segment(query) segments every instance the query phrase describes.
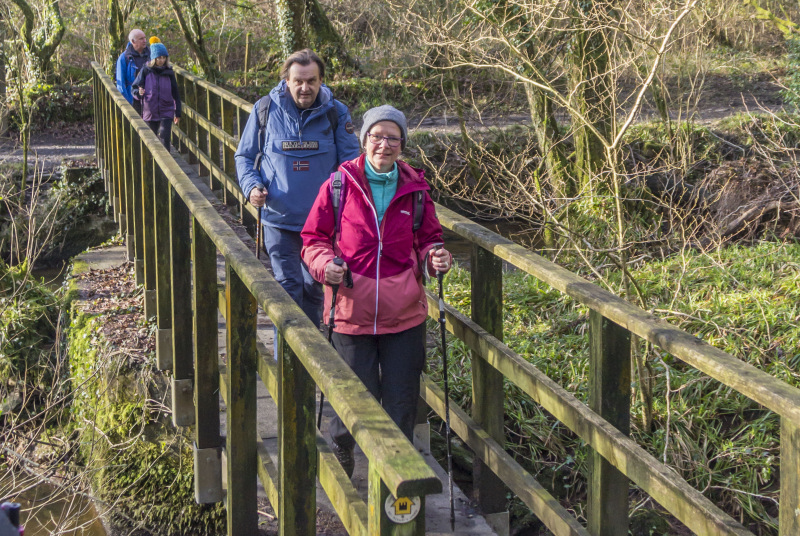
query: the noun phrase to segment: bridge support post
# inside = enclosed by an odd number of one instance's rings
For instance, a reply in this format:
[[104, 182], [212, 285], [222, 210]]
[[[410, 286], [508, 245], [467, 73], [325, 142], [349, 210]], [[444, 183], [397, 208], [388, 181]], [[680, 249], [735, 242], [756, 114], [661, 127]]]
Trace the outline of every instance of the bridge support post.
[[191, 236], [190, 232], [191, 214], [184, 201], [174, 188], [170, 188], [170, 276], [172, 327], [173, 389], [173, 400], [177, 405], [173, 407], [173, 423], [177, 426], [188, 426], [194, 423], [194, 413], [191, 408], [193, 380], [193, 362], [192, 351], [193, 345], [192, 328], [193, 320], [191, 278]]
[[[590, 310], [590, 342], [589, 407], [625, 435], [630, 435], [631, 343], [631, 335], [629, 331], [602, 316], [598, 311]], [[591, 473], [588, 484], [588, 529], [592, 536], [628, 536], [628, 505], [629, 481], [627, 477], [595, 451], [591, 453]]]
[[226, 414], [227, 434], [226, 438], [227, 506], [227, 535], [234, 536], [257, 534], [257, 434], [255, 425], [256, 419], [256, 361], [257, 357], [256, 334], [256, 321], [257, 305], [255, 299], [228, 261], [226, 265], [226, 341], [228, 359], [226, 379], [228, 396]]
[[149, 319], [157, 314], [156, 303], [156, 257], [155, 230], [156, 224], [154, 190], [154, 162], [148, 147], [141, 139], [141, 162], [143, 238], [144, 299], [144, 308], [145, 318]]
[[[368, 514], [368, 534], [384, 536], [425, 536], [425, 497], [407, 497], [395, 498], [391, 496], [388, 489], [381, 479], [374, 462], [370, 462], [368, 477], [368, 502], [370, 506]], [[387, 509], [400, 519], [419, 508], [418, 512], [412, 520], [404, 523], [395, 523], [389, 517]]]
[[[220, 96], [206, 89], [207, 115], [208, 120], [214, 125], [219, 126], [220, 122]], [[217, 135], [209, 135], [209, 145], [208, 152], [212, 163], [221, 169], [221, 163], [220, 142]], [[222, 199], [225, 199], [224, 186], [219, 179], [215, 178], [215, 172], [211, 174], [210, 187], [215, 194]]]
[[143, 179], [142, 169], [141, 132], [131, 124], [131, 180], [133, 193], [132, 202], [133, 206], [134, 256], [135, 278], [136, 284], [140, 285], [144, 283], [144, 232], [143, 189], [142, 183]]
[[[222, 101], [222, 129], [227, 133], [234, 136], [234, 121], [236, 117], [236, 112], [233, 104], [226, 100]], [[222, 168], [229, 177], [236, 177], [234, 157], [234, 150], [226, 144], [223, 147], [223, 159]], [[224, 188], [224, 202], [228, 207], [237, 206], [237, 199], [228, 190], [228, 188]]]
[[120, 155], [122, 170], [121, 177], [125, 194], [125, 203], [124, 207], [125, 217], [125, 241], [127, 249], [127, 260], [135, 264], [135, 225], [134, 186], [132, 162], [133, 161], [132, 148], [132, 126], [120, 107], [119, 109], [121, 118], [122, 132], [122, 151]]
[[159, 370], [168, 370], [172, 368], [172, 313], [170, 281], [170, 241], [171, 231], [169, 225], [170, 185], [163, 171], [159, 166], [155, 166], [154, 182], [155, 220], [156, 279], [156, 289], [157, 329], [156, 346], [157, 362]]
[[195, 501], [202, 504], [218, 502], [224, 499], [222, 484], [220, 423], [219, 412], [219, 387], [218, 316], [217, 308], [209, 305], [218, 302], [216, 254], [216, 247], [198, 221], [192, 218], [192, 258], [193, 272], [192, 287], [194, 316], [193, 343], [195, 364], [194, 387], [195, 437]]
[[781, 457], [780, 462], [780, 486], [779, 535], [786, 536], [800, 534], [800, 427], [788, 418], [782, 416], [781, 421], [780, 444]]
[[[471, 260], [471, 316], [474, 321], [492, 335], [503, 341], [502, 260], [483, 248], [475, 244], [472, 249]], [[472, 352], [472, 378], [473, 399], [472, 418], [495, 440], [501, 445], [505, 444], [504, 433], [504, 402], [503, 375], [482, 359], [478, 353]], [[482, 512], [487, 515], [498, 514], [495, 518], [501, 526], [505, 520], [505, 526], [495, 528], [496, 532], [508, 534], [506, 507], [506, 488], [501, 479], [496, 476], [483, 461], [476, 457], [473, 466], [474, 497], [477, 501]]]
[[278, 416], [279, 464], [279, 500], [280, 536], [314, 536], [316, 532], [316, 484], [317, 462], [315, 408], [315, 384], [308, 372], [279, 332], [278, 337]]

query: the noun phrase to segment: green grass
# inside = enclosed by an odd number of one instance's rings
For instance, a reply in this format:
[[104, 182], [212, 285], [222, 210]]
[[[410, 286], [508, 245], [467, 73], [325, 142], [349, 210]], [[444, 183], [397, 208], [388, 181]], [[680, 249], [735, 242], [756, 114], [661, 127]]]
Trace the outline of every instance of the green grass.
[[[776, 415], [662, 351], [651, 349], [647, 356], [653, 384], [653, 423], [650, 431], [643, 427], [644, 412], [635, 371], [632, 393], [632, 437], [658, 459], [664, 460], [688, 481], [736, 519], [741, 519], [757, 534], [776, 534], [779, 456], [779, 420]], [[800, 385], [800, 349], [800, 244], [763, 243], [750, 247], [737, 246], [707, 254], [691, 252], [645, 266], [633, 273], [645, 293], [648, 309], [674, 325], [794, 386]], [[588, 394], [588, 314], [585, 308], [521, 271], [504, 274], [504, 338], [508, 345], [584, 402]], [[556, 495], [579, 511], [585, 496], [588, 450], [578, 438], [507, 381], [506, 388], [506, 447]], [[449, 349], [452, 398], [468, 409], [471, 399], [469, 353], [462, 342], [454, 340]], [[447, 302], [469, 315], [469, 274], [458, 268], [446, 278]], [[431, 355], [430, 374], [441, 382], [440, 354]], [[644, 525], [653, 534], [671, 534], [657, 519]], [[643, 509], [652, 513], [653, 505]], [[645, 498], [640, 492], [635, 501]]]

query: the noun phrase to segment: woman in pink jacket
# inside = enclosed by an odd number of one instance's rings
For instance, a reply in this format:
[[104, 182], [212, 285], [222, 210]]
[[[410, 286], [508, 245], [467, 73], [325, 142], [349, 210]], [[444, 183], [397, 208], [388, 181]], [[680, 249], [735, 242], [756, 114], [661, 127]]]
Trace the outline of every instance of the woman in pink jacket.
[[[302, 257], [315, 279], [326, 284], [324, 311], [330, 311], [332, 294], [330, 285], [340, 285], [335, 304], [333, 343], [338, 352], [410, 440], [415, 422], [420, 376], [425, 364], [425, 349], [427, 306], [422, 277], [450, 270], [453, 258], [442, 246], [442, 232], [423, 172], [398, 159], [407, 139], [407, 122], [402, 112], [386, 104], [366, 112], [360, 138], [366, 154], [343, 164], [322, 186], [301, 234], [303, 239]], [[329, 426], [334, 452], [348, 475], [352, 476], [354, 439], [337, 416]], [[352, 289], [341, 284], [348, 269], [352, 275]], [[339, 190], [339, 208], [334, 208], [333, 195]], [[341, 182], [341, 188], [331, 187], [337, 175]], [[344, 261], [341, 266], [333, 261], [337, 257]]]

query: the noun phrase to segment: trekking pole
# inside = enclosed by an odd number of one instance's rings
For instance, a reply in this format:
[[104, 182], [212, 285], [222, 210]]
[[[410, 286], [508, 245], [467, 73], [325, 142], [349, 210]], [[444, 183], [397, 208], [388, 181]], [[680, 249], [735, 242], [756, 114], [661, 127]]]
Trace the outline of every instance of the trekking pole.
[[260, 261], [260, 256], [261, 250], [263, 246], [263, 227], [261, 222], [262, 210], [261, 206], [257, 208], [257, 245], [256, 256]]
[[[332, 290], [331, 306], [330, 309], [328, 327], [328, 333], [327, 338], [329, 343], [332, 344], [332, 334], [335, 327], [334, 319], [335, 313], [335, 303], [340, 284], [336, 284], [331, 286]], [[318, 414], [317, 419], [317, 425], [318, 431], [321, 427], [321, 423], [324, 399], [324, 393], [320, 391], [320, 397]], [[343, 280], [346, 288], [353, 288], [352, 277], [349, 270], [345, 274]], [[333, 261], [336, 266], [343, 266], [343, 261], [340, 257], [336, 256]]]
[[[448, 368], [446, 338], [446, 325], [443, 286], [443, 281], [444, 273], [437, 270], [437, 274], [439, 295], [439, 320], [441, 331], [444, 384], [445, 420], [446, 449], [447, 455], [447, 468], [449, 484], [450, 518], [451, 531], [454, 531], [455, 518], [454, 507], [451, 441], [450, 415], [449, 406], [449, 391]], [[437, 251], [443, 247], [440, 243], [436, 247]]]

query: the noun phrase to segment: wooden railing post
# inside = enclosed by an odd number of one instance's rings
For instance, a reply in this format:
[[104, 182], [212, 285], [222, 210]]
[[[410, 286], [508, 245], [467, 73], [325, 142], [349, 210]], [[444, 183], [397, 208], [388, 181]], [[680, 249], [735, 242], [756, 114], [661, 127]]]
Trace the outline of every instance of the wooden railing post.
[[[196, 84], [191, 79], [185, 79], [184, 83], [185, 91], [185, 101], [189, 107], [196, 111], [197, 109]], [[197, 122], [187, 114], [183, 117], [186, 122], [186, 132], [188, 140], [196, 144], [197, 144]], [[185, 152], [188, 153], [187, 162], [192, 165], [197, 164], [198, 160], [195, 154], [187, 147]]]
[[171, 296], [170, 245], [171, 231], [169, 226], [170, 196], [171, 187], [162, 169], [157, 164], [155, 168], [155, 188], [154, 192], [155, 208], [156, 283], [157, 334], [156, 343], [157, 364], [160, 370], [166, 370], [171, 369], [173, 364], [172, 353], [172, 313]]
[[[226, 100], [222, 100], [222, 129], [227, 133], [234, 136], [234, 121], [236, 117], [236, 109], [232, 103]], [[223, 147], [223, 161], [222, 168], [228, 176], [233, 178], [237, 177], [234, 157], [235, 151], [226, 144]], [[238, 206], [238, 202], [237, 198], [229, 193], [228, 188], [225, 188], [224, 198], [225, 204], [231, 207]], [[237, 131], [236, 135], [238, 140], [239, 135]]]
[[192, 217], [192, 261], [193, 271], [192, 288], [194, 316], [193, 343], [195, 365], [194, 388], [195, 425], [194, 462], [195, 488], [195, 501], [201, 504], [220, 502], [225, 497], [222, 488], [221, 446], [219, 408], [218, 311], [214, 304], [218, 303], [217, 280], [216, 247], [198, 221]]
[[[391, 496], [387, 487], [382, 481], [374, 463], [370, 462], [368, 474], [368, 534], [384, 536], [425, 536], [425, 497], [407, 497], [395, 498]], [[400, 523], [393, 522], [387, 514], [387, 504], [397, 515], [404, 516], [406, 512], [415, 512], [416, 516], [408, 522]]]
[[149, 319], [157, 314], [156, 303], [156, 251], [155, 234], [156, 224], [154, 190], [154, 161], [149, 149], [141, 138], [141, 168], [143, 236], [144, 245], [143, 249], [144, 261], [144, 309], [145, 317]]
[[192, 296], [191, 281], [188, 276], [191, 272], [191, 237], [190, 232], [191, 214], [184, 201], [174, 188], [170, 188], [170, 224], [171, 234], [170, 258], [172, 321], [172, 355], [173, 359], [172, 398], [172, 409], [173, 423], [177, 426], [187, 426], [194, 423], [193, 393], [193, 364], [192, 349], [193, 345], [192, 328], [193, 324], [192, 313]]
[[780, 497], [779, 520], [779, 536], [790, 536], [800, 534], [800, 427], [785, 416], [781, 420], [780, 443]]
[[[489, 333], [503, 341], [502, 261], [486, 249], [474, 244], [472, 248], [471, 261], [471, 318]], [[504, 445], [504, 400], [503, 375], [482, 359], [477, 353], [472, 352], [472, 380], [473, 400], [472, 417], [499, 444]], [[474, 496], [483, 512], [488, 515], [497, 513], [505, 517], [497, 522], [507, 526], [506, 503], [506, 488], [502, 481], [493, 473], [483, 461], [475, 457], [473, 468]]]
[[124, 211], [126, 216], [126, 232], [125, 236], [127, 249], [127, 260], [135, 263], [135, 235], [134, 190], [132, 174], [132, 127], [123, 113], [121, 109], [119, 109], [121, 119], [122, 133], [122, 150], [121, 154], [122, 168], [122, 180], [124, 185], [125, 199]]
[[[188, 104], [186, 97], [186, 79], [184, 76], [176, 75], [178, 90], [181, 101], [184, 105]], [[182, 139], [173, 133], [173, 145], [176, 150], [182, 154], [186, 154], [189, 149], [181, 140]], [[178, 126], [186, 133], [188, 126], [190, 120], [187, 113], [183, 113]]]
[[132, 198], [134, 229], [134, 257], [135, 279], [137, 285], [144, 284], [144, 222], [142, 172], [142, 154], [141, 150], [142, 142], [138, 129], [131, 125], [131, 181], [133, 194]]
[[[261, 224], [256, 222], [254, 217], [246, 210], [244, 205], [240, 205], [240, 218], [243, 225], [252, 237], [256, 236], [257, 225]], [[241, 136], [249, 116], [250, 115], [240, 108], [237, 108], [237, 124], [238, 138], [241, 139]]]
[[111, 104], [114, 118], [114, 126], [113, 128], [115, 141], [113, 158], [112, 162], [115, 169], [115, 187], [117, 195], [117, 204], [116, 209], [120, 234], [123, 238], [127, 234], [125, 208], [126, 204], [125, 197], [125, 190], [123, 160], [123, 135], [122, 128], [121, 111], [112, 100]]
[[[257, 305], [255, 299], [230, 264], [226, 262], [226, 296], [227, 380], [228, 402], [226, 412], [227, 435], [226, 440], [226, 451], [228, 536], [257, 534], [257, 502], [256, 403], [256, 319]], [[285, 524], [281, 518], [281, 526]]]
[[[630, 434], [631, 344], [631, 335], [629, 331], [602, 316], [599, 312], [590, 309], [590, 346], [589, 407], [625, 435]], [[587, 527], [592, 536], [628, 536], [628, 505], [629, 481], [627, 477], [595, 451], [592, 451], [591, 472], [588, 484]]]
[[[220, 103], [221, 97], [206, 89], [206, 96], [207, 108], [206, 113], [209, 121], [218, 127], [220, 124]], [[212, 163], [221, 168], [220, 141], [217, 136], [209, 132], [209, 143], [208, 152]], [[210, 187], [220, 198], [224, 199], [225, 193], [219, 190], [224, 187], [218, 179], [214, 178], [214, 174], [211, 173]]]
[[103, 156], [105, 165], [104, 170], [107, 190], [109, 193], [109, 205], [112, 218], [116, 221], [117, 216], [116, 209], [116, 199], [117, 193], [115, 187], [113, 168], [112, 151], [113, 146], [112, 137], [111, 116], [111, 109], [109, 105], [110, 96], [104, 85], [102, 90], [103, 104], [104, 144], [104, 149]]
[[[207, 90], [202, 87], [198, 87], [195, 83], [196, 111], [199, 116], [207, 115], [208, 107]], [[208, 139], [209, 131], [198, 122], [195, 122], [197, 130], [197, 146], [199, 151], [208, 155], [208, 148], [209, 146]], [[201, 162], [199, 165], [198, 174], [201, 177], [208, 177], [210, 174], [210, 169]], [[211, 187], [210, 182], [208, 187]]]
[[315, 384], [298, 358], [279, 332], [278, 387], [278, 419], [280, 504], [278, 510], [280, 517], [280, 536], [312, 536], [316, 534], [316, 485], [317, 461], [315, 415]]

